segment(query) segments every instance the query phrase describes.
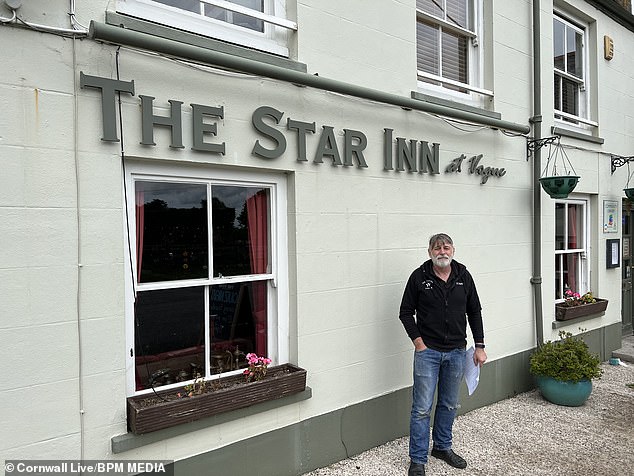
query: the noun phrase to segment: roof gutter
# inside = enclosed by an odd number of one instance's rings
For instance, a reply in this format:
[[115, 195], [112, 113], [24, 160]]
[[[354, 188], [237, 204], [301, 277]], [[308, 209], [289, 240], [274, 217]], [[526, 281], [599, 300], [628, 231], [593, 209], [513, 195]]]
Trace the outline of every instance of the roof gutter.
[[296, 84], [339, 93], [402, 107], [489, 126], [499, 129], [525, 134], [529, 133], [530, 126], [511, 122], [449, 107], [443, 105], [433, 104], [348, 83], [293, 70], [204, 48], [119, 27], [91, 21], [88, 38], [118, 45], [124, 45], [162, 53], [170, 56], [183, 58], [210, 65], [284, 81]]

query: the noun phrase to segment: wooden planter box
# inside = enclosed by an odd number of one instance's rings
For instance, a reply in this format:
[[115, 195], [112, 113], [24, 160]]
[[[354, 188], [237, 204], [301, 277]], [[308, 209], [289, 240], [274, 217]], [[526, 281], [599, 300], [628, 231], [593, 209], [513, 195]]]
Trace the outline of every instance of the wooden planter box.
[[608, 300], [596, 298], [596, 303], [586, 304], [570, 307], [565, 306], [561, 303], [555, 304], [555, 317], [557, 321], [563, 321], [593, 314], [601, 313], [606, 310], [608, 304]]
[[128, 429], [135, 434], [142, 434], [198, 420], [203, 418], [291, 395], [303, 391], [306, 385], [306, 370], [289, 364], [278, 366], [270, 367], [265, 378], [259, 381], [246, 383], [243, 375], [236, 375], [207, 382], [206, 392], [199, 395], [179, 398], [177, 393], [186, 394], [182, 387], [157, 392], [161, 399], [152, 393], [127, 398]]

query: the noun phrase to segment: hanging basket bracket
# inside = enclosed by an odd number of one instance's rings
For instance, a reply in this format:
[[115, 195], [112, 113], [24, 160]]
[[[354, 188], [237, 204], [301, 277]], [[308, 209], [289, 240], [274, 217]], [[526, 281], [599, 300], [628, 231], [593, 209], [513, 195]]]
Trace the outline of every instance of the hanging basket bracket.
[[547, 145], [550, 145], [554, 143], [559, 142], [561, 136], [551, 136], [546, 138], [538, 139], [527, 139], [527, 156], [526, 160], [528, 161], [533, 155], [536, 151]]
[[613, 175], [617, 168], [629, 163], [629, 162], [634, 161], [634, 156], [629, 156], [627, 157], [615, 155], [611, 155], [611, 174]]

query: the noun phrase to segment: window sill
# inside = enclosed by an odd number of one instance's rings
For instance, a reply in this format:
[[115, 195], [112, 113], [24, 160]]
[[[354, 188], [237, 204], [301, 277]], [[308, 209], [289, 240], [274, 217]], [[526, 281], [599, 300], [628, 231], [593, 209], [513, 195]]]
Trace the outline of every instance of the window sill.
[[552, 126], [551, 131], [552, 134], [576, 139], [593, 143], [600, 144], [604, 144], [604, 139], [587, 133], [579, 132], [562, 127]]
[[245, 418], [253, 415], [300, 402], [312, 398], [312, 389], [306, 386], [303, 391], [278, 399], [265, 401], [252, 405], [248, 407], [222, 413], [195, 421], [159, 430], [149, 433], [138, 435], [130, 432], [120, 435], [115, 436], [111, 438], [111, 449], [114, 454], [118, 454], [185, 434], [191, 433], [206, 428]]
[[500, 120], [501, 118], [501, 114], [474, 106], [455, 101], [449, 99], [445, 99], [427, 94], [424, 94], [417, 91], [411, 91], [411, 98], [420, 101], [451, 108], [460, 111], [468, 112], [483, 116]]
[[150, 35], [204, 48], [226, 54], [240, 57], [300, 72], [307, 72], [307, 68], [305, 64], [287, 59], [279, 56], [227, 43], [180, 30], [124, 15], [107, 10], [105, 23], [111, 25]]
[[606, 314], [604, 312], [588, 315], [576, 318], [565, 321], [552, 321], [552, 329], [558, 329], [589, 320], [596, 318], [602, 317]]

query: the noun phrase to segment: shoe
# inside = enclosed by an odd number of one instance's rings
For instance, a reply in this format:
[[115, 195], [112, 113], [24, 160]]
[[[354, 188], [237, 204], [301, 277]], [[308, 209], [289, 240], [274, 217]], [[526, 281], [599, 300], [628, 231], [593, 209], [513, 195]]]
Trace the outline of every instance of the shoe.
[[457, 454], [451, 449], [446, 450], [442, 450], [432, 449], [431, 456], [438, 458], [443, 460], [451, 466], [457, 468], [462, 469], [466, 468], [467, 464], [466, 460]]
[[425, 465], [423, 464], [419, 464], [411, 462], [409, 468], [408, 472], [408, 476], [425, 476]]

